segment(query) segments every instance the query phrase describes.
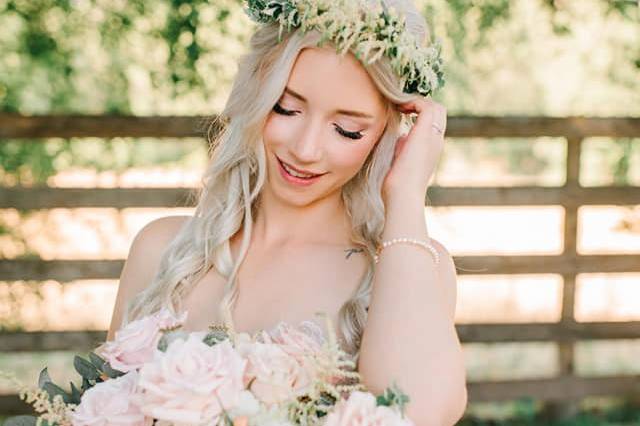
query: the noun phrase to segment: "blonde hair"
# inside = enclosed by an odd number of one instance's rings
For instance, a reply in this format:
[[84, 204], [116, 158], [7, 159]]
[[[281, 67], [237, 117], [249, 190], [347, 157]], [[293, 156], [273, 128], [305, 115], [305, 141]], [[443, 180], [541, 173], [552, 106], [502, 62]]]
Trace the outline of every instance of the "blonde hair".
[[[194, 215], [183, 226], [163, 254], [158, 271], [148, 287], [132, 299], [125, 310], [124, 323], [167, 307], [176, 312], [181, 309], [181, 301], [212, 266], [226, 279], [224, 294], [219, 307], [221, 316], [228, 325], [232, 323], [231, 314], [238, 292], [236, 276], [248, 249], [253, 222], [259, 203], [259, 195], [266, 179], [266, 161], [262, 138], [262, 129], [269, 113], [282, 94], [295, 60], [303, 48], [318, 46], [320, 35], [314, 29], [303, 34], [298, 30], [287, 33], [279, 44], [277, 24], [265, 24], [258, 27], [251, 38], [248, 52], [241, 58], [237, 75], [227, 102], [218, 119], [226, 121], [224, 128], [217, 135], [209, 132], [211, 160], [202, 178], [202, 186], [198, 191]], [[369, 265], [356, 290], [340, 309], [338, 329], [344, 346], [357, 363], [361, 337], [366, 321], [375, 264], [373, 257], [384, 227], [384, 205], [381, 194], [382, 184], [392, 161], [396, 140], [408, 124], [400, 113], [390, 107], [391, 103], [402, 103], [414, 99], [416, 95], [403, 93], [401, 83], [384, 57], [372, 64], [364, 66], [387, 104], [387, 125], [378, 142], [359, 171], [342, 189], [342, 197], [351, 222], [351, 239], [368, 255]], [[408, 30], [421, 40], [428, 41], [427, 24], [410, 0], [385, 0], [386, 4], [405, 14]], [[232, 259], [229, 240], [243, 226], [243, 237], [238, 259]]]

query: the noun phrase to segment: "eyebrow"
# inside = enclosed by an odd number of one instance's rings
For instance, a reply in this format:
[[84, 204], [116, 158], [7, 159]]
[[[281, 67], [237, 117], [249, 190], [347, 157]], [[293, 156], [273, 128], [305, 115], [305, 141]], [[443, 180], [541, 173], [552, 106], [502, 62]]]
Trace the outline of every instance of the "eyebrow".
[[[371, 115], [363, 112], [349, 110], [339, 109], [334, 112], [342, 115], [355, 116], [353, 117], [371, 118], [369, 119], [375, 118]], [[307, 99], [300, 94], [294, 91], [288, 87], [285, 87], [284, 92], [289, 94], [294, 97], [304, 102], [307, 102]]]

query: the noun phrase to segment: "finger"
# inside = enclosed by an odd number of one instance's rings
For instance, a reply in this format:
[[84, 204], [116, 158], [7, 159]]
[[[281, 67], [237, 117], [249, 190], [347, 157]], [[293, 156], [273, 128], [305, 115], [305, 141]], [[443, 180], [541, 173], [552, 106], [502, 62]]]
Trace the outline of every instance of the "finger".
[[394, 154], [393, 158], [395, 159], [400, 153], [403, 150], [407, 140], [409, 134], [405, 134], [400, 136], [397, 140], [394, 150]]
[[443, 131], [446, 130], [447, 122], [447, 110], [444, 106], [439, 104], [439, 119], [438, 123], [440, 124]]
[[442, 107], [438, 107], [434, 113], [434, 119], [432, 125], [432, 130], [436, 135], [438, 137], [444, 138], [446, 131], [446, 110]]
[[414, 107], [418, 115], [416, 120], [411, 130], [413, 134], [431, 135], [434, 131], [432, 125], [436, 116], [436, 107], [433, 102], [427, 99], [422, 99], [414, 101]]
[[434, 101], [432, 105], [433, 111], [433, 120], [432, 120], [430, 132], [437, 137], [444, 137], [446, 130], [446, 108], [442, 105]]

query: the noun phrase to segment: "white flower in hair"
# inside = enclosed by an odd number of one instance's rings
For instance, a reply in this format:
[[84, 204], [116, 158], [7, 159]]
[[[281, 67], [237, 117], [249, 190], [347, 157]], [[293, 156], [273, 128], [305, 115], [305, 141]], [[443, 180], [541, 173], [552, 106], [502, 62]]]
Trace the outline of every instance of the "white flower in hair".
[[321, 33], [320, 45], [329, 40], [335, 44], [339, 53], [344, 55], [350, 48], [359, 60], [366, 64], [370, 64], [387, 55], [394, 71], [401, 78], [404, 93], [418, 93], [426, 97], [445, 85], [441, 55], [441, 45], [438, 39], [426, 46], [421, 45], [414, 35], [407, 31], [404, 17], [399, 15], [393, 7], [388, 7], [380, 0], [373, 8], [364, 0], [247, 0], [247, 6], [244, 10], [250, 18], [259, 23], [279, 23], [279, 41], [284, 30], [290, 31], [297, 28], [304, 32], [314, 28]]

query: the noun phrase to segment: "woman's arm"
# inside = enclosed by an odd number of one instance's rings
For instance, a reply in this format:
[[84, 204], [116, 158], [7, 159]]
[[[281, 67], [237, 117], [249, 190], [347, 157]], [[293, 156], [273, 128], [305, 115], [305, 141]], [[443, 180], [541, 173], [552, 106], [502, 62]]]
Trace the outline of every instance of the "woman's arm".
[[[415, 245], [397, 244], [384, 249], [377, 264], [366, 326], [361, 343], [359, 368], [364, 384], [377, 395], [394, 382], [411, 398], [406, 408], [407, 415], [419, 426], [436, 426], [453, 425], [462, 417], [467, 403], [466, 376], [462, 350], [454, 324], [456, 297], [456, 273], [452, 258], [442, 244], [434, 242], [440, 256], [440, 262], [437, 266], [428, 251]], [[424, 212], [424, 199], [410, 196], [395, 199], [387, 204], [386, 222], [383, 234], [383, 241], [399, 237], [405, 237], [428, 240], [428, 235]]]

